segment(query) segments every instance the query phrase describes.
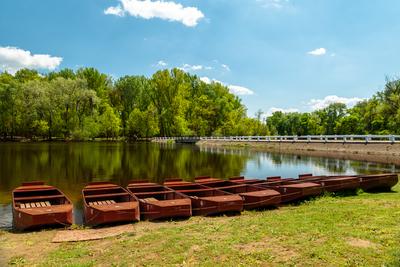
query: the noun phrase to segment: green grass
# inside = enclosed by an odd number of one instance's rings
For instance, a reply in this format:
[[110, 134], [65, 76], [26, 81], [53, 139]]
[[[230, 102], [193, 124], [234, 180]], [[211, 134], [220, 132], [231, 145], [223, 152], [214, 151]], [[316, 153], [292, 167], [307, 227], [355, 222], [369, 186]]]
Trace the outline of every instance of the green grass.
[[[326, 196], [297, 205], [283, 207], [273, 210], [243, 212], [241, 216], [201, 217], [193, 217], [185, 221], [153, 223], [149, 222], [141, 222], [135, 225], [140, 227], [137, 232], [97, 241], [57, 244], [49, 243], [55, 230], [35, 233], [21, 234], [3, 233], [0, 237], [0, 242], [4, 242], [9, 259], [8, 263], [17, 265], [58, 266], [164, 266], [172, 265], [185, 266], [305, 266], [400, 266], [400, 186], [397, 185], [392, 193], [360, 193], [355, 196]], [[22, 253], [24, 249], [17, 249], [18, 254], [13, 253], [17, 247], [23, 245], [16, 242], [16, 238], [27, 240], [42, 239], [42, 245], [50, 248], [42, 250], [38, 249], [36, 258]]]

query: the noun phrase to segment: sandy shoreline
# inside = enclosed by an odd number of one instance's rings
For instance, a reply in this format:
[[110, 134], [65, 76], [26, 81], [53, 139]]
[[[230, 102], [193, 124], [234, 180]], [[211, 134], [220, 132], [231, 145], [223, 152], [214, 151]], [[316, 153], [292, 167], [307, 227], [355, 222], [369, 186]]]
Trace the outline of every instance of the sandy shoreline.
[[246, 148], [258, 151], [276, 152], [290, 154], [313, 156], [333, 158], [365, 161], [400, 165], [400, 144], [374, 143], [367, 144], [363, 143], [307, 143], [275, 142], [277, 143], [254, 142], [216, 141], [214, 140], [203, 140], [196, 143], [200, 146], [214, 146], [223, 147]]

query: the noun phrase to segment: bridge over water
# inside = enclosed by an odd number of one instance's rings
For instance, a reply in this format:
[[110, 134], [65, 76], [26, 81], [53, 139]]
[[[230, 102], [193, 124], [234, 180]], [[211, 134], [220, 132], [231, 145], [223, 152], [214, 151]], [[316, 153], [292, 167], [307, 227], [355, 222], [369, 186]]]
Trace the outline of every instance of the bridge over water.
[[194, 144], [199, 141], [204, 140], [226, 142], [267, 142], [274, 143], [278, 142], [285, 143], [342, 143], [367, 144], [371, 143], [372, 144], [380, 143], [385, 144], [389, 144], [400, 143], [400, 135], [309, 135], [305, 136], [226, 136], [196, 137], [156, 137], [152, 140], [164, 142], [165, 141], [172, 140], [177, 143], [181, 143]]

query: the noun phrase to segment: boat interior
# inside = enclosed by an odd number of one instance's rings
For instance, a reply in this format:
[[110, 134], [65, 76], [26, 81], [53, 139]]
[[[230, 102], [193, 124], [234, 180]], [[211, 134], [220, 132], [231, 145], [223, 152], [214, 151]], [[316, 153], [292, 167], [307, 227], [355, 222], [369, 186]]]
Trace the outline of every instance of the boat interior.
[[14, 198], [15, 206], [21, 208], [21, 209], [32, 208], [51, 207], [49, 206], [58, 205], [71, 204], [69, 200], [65, 196], [63, 193], [56, 188], [49, 186], [26, 186], [22, 189], [14, 190]]
[[182, 184], [170, 185], [171, 188], [179, 192], [192, 197], [203, 197], [218, 196], [230, 194], [223, 191], [215, 189], [216, 188], [210, 188], [199, 184], [193, 183], [188, 183], [186, 184]]
[[124, 202], [128, 202], [135, 201], [131, 194], [129, 194], [126, 190], [121, 187], [117, 185], [111, 184], [110, 183], [104, 184], [97, 183], [95, 184], [90, 184], [83, 189], [84, 200], [85, 200], [87, 205], [91, 206], [102, 205], [107, 205]]
[[167, 200], [182, 199], [186, 197], [169, 188], [165, 186], [153, 183], [147, 183], [139, 182], [137, 183], [130, 183], [127, 188], [127, 189], [139, 199], [147, 202]]

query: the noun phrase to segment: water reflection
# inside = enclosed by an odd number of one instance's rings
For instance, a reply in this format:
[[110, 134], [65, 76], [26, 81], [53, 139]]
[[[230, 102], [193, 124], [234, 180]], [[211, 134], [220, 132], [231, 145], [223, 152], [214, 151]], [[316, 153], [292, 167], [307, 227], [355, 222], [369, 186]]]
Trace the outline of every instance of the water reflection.
[[168, 177], [181, 177], [188, 180], [195, 176], [202, 175], [208, 175], [225, 178], [230, 176], [243, 175], [250, 177], [263, 178], [267, 176], [281, 175], [285, 177], [297, 177], [298, 173], [331, 174], [342, 174], [387, 172], [400, 171], [395, 165], [370, 163], [366, 162], [316, 157], [252, 151], [247, 149], [233, 149], [184, 145], [141, 143], [134, 144], [116, 143], [43, 143], [26, 144], [1, 143], [0, 148], [0, 209], [0, 227], [9, 226], [11, 215], [11, 191], [23, 181], [36, 180], [41, 180], [58, 187], [66, 193], [75, 203], [75, 219], [81, 219], [81, 188], [88, 182], [93, 181], [108, 180], [123, 185], [134, 179], [148, 179], [159, 182]]

